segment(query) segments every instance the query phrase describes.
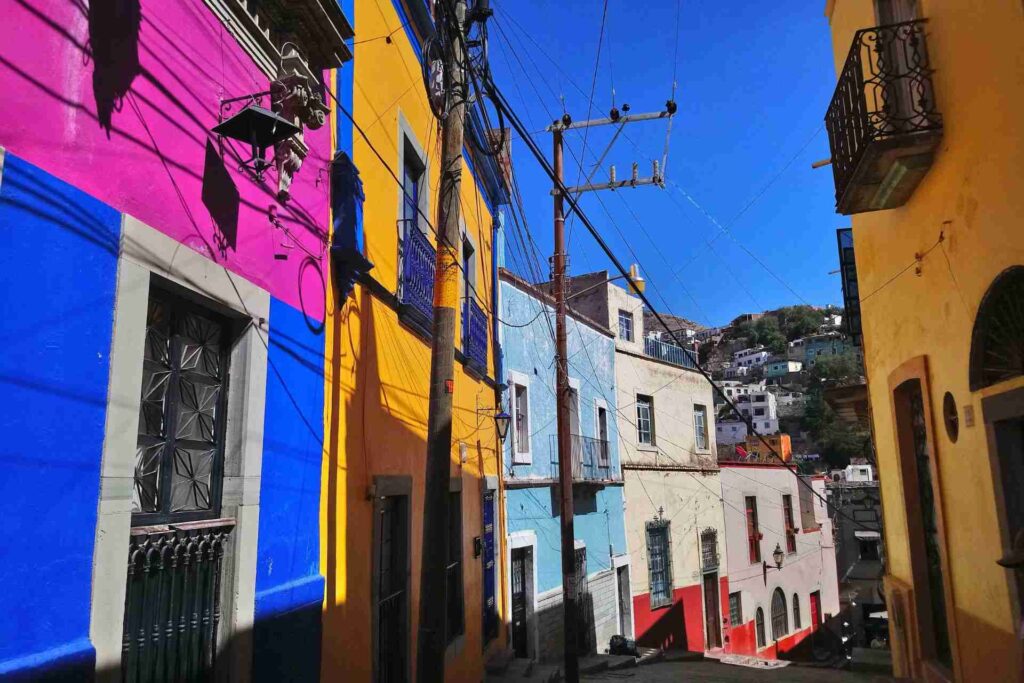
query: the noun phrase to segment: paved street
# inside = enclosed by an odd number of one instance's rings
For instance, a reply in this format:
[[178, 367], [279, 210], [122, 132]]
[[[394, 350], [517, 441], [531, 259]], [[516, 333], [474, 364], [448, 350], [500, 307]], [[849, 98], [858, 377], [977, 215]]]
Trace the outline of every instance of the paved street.
[[627, 683], [652, 683], [689, 681], [714, 682], [745, 682], [770, 683], [779, 682], [794, 683], [824, 681], [831, 683], [892, 683], [891, 677], [847, 671], [791, 666], [773, 670], [761, 670], [724, 664], [711, 660], [699, 662], [663, 662], [622, 670], [604, 672], [587, 676], [584, 680], [599, 681], [623, 681]]

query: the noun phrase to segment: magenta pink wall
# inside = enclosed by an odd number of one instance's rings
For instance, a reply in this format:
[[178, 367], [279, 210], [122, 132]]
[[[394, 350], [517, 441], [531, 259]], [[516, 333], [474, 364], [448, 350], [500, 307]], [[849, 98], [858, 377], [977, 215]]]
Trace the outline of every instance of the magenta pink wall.
[[[269, 170], [262, 185], [237, 169], [240, 148], [221, 150], [210, 130], [218, 121], [219, 100], [268, 89], [268, 81], [201, 0], [11, 0], [3, 5], [0, 39], [0, 146], [202, 253], [318, 320], [323, 318], [325, 261], [323, 239], [328, 226], [330, 123], [304, 137], [311, 151], [292, 186], [292, 201], [275, 211], [296, 242], [285, 261], [273, 258], [286, 235], [271, 225], [269, 207], [276, 205], [277, 173]], [[231, 234], [237, 210], [237, 233]]]

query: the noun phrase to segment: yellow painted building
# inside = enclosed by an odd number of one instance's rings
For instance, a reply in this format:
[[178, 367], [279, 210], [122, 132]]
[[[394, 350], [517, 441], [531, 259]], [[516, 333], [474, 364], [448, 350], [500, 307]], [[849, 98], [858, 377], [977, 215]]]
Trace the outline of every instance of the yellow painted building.
[[[325, 430], [321, 531], [321, 568], [326, 580], [322, 651], [322, 678], [330, 681], [413, 680], [415, 673], [430, 363], [429, 315], [436, 230], [441, 141], [439, 127], [425, 96], [418, 45], [429, 20], [423, 1], [355, 0], [354, 72], [348, 89], [355, 126], [350, 149], [364, 188], [363, 222], [366, 257], [374, 266], [344, 301], [333, 291], [328, 303]], [[449, 603], [450, 637], [446, 656], [448, 681], [482, 680], [485, 659], [505, 643], [502, 585], [499, 456], [495, 423], [493, 308], [495, 276], [491, 259], [496, 219], [488, 208], [501, 200], [494, 188], [497, 165], [485, 157], [463, 165], [461, 201], [464, 239], [457, 327], [450, 502], [458, 525], [450, 528], [459, 552], [449, 556]], [[463, 336], [466, 297], [472, 300], [472, 339], [483, 331], [483, 352]], [[493, 614], [485, 615], [485, 571], [494, 571]], [[489, 554], [484, 526], [484, 505], [492, 506], [494, 546]], [[346, 101], [346, 84], [338, 83], [342, 106]], [[490, 186], [477, 178], [488, 172]]]
[[1024, 24], [1024, 5], [1018, 0], [828, 0], [825, 12], [831, 27], [838, 84], [826, 118], [837, 190], [837, 210], [851, 217], [856, 269], [845, 272], [848, 317], [856, 318], [855, 303], [859, 301], [866, 368], [885, 519], [886, 585], [895, 675], [919, 680], [1020, 681], [1022, 596], [1018, 577], [995, 562], [1009, 550], [1014, 533], [1024, 526], [1024, 358]]

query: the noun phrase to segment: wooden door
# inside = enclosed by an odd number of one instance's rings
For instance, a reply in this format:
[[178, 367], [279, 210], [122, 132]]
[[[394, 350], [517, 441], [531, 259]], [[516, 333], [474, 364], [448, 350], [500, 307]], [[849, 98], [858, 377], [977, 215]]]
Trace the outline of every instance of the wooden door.
[[817, 629], [821, 623], [820, 593], [817, 591], [810, 593], [810, 614], [812, 631]]
[[705, 630], [708, 650], [722, 647], [720, 617], [720, 602], [718, 572], [704, 574], [703, 580], [704, 588], [703, 592], [704, 596]]

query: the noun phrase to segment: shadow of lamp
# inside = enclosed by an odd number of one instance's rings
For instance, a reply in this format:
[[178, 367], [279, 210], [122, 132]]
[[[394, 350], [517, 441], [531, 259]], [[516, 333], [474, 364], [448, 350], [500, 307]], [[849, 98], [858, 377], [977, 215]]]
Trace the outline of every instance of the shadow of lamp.
[[[262, 181], [265, 170], [273, 165], [265, 159], [266, 150], [283, 141], [296, 135], [302, 131], [299, 127], [277, 114], [254, 103], [250, 103], [235, 114], [218, 124], [212, 131], [215, 135], [236, 140], [251, 147], [251, 157], [240, 163], [239, 170], [249, 170], [254, 174], [257, 180]], [[221, 101], [222, 108], [232, 102], [249, 99], [255, 96], [248, 95], [244, 97]]]

